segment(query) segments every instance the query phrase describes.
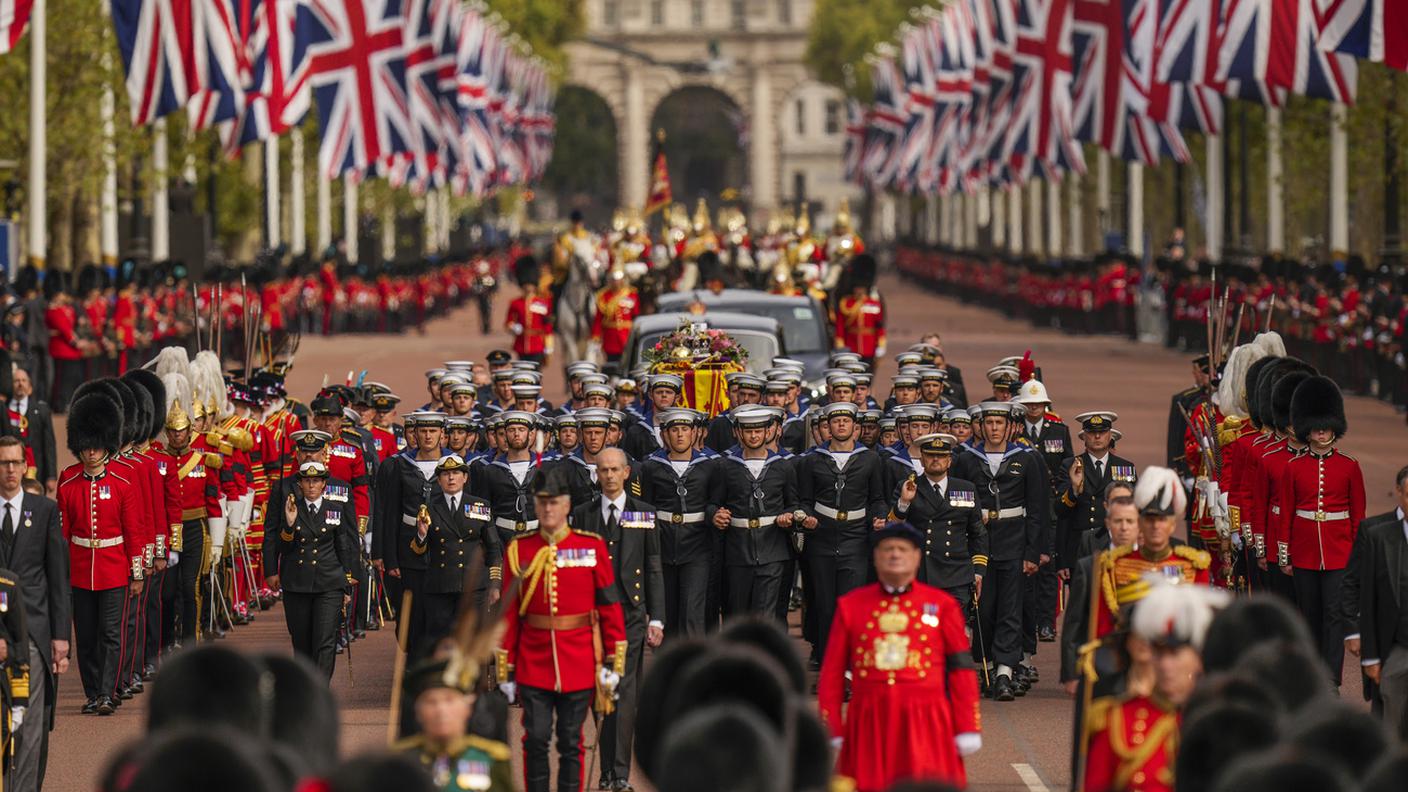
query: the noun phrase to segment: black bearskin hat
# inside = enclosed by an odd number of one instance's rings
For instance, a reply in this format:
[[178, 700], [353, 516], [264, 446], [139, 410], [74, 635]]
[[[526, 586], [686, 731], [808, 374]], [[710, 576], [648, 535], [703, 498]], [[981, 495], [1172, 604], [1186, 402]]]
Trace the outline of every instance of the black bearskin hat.
[[710, 792], [723, 789], [745, 792], [784, 792], [790, 788], [787, 782], [788, 770], [784, 762], [789, 752], [774, 728], [753, 708], [734, 702], [719, 702], [691, 712], [670, 727], [660, 749], [658, 787], [676, 792]]
[[1229, 670], [1234, 667], [1242, 656], [1264, 642], [1288, 643], [1307, 648], [1314, 647], [1304, 619], [1294, 607], [1280, 598], [1270, 595], [1259, 595], [1236, 600], [1216, 614], [1205, 635], [1202, 653], [1205, 670], [1209, 673]]
[[698, 256], [696, 263], [698, 270], [698, 279], [701, 284], [706, 284], [712, 281], [726, 281], [723, 268], [717, 253], [710, 251], [705, 251]]
[[874, 257], [866, 253], [861, 253], [852, 257], [847, 266], [849, 282], [852, 289], [862, 287], [868, 289], [874, 286], [877, 272], [877, 265]]
[[1308, 442], [1309, 433], [1316, 430], [1329, 429], [1338, 438], [1344, 435], [1347, 429], [1343, 397], [1337, 385], [1327, 377], [1317, 376], [1306, 380], [1296, 390], [1291, 401], [1290, 411], [1291, 423], [1300, 442]]
[[269, 696], [271, 738], [274, 743], [291, 747], [314, 773], [323, 775], [337, 765], [339, 724], [335, 699], [324, 677], [308, 660], [300, 656], [269, 653], [259, 657], [273, 679], [273, 695]]
[[75, 390], [75, 398], [94, 392], [106, 395], [121, 406], [122, 424], [120, 442], [123, 446], [144, 436], [145, 427], [142, 423], [136, 395], [128, 384], [115, 377], [106, 377], [101, 379], [85, 381]]
[[120, 760], [129, 763], [125, 771], [116, 773], [113, 777], [126, 779], [123, 789], [147, 792], [176, 792], [180, 790], [200, 789], [204, 792], [274, 792], [284, 787], [267, 753], [258, 738], [233, 729], [203, 727], [200, 731], [184, 730], [153, 734], [149, 742], [131, 754], [123, 755]]
[[659, 750], [667, 723], [663, 713], [666, 696], [675, 685], [681, 671], [709, 651], [709, 645], [699, 639], [685, 639], [666, 644], [646, 670], [639, 696], [640, 705], [637, 712], [636, 751], [637, 761], [647, 777], [655, 778]]
[[1271, 398], [1273, 427], [1284, 430], [1292, 426], [1291, 404], [1293, 395], [1299, 386], [1316, 374], [1312, 372], [1293, 370], [1288, 372], [1281, 373], [1272, 390]]
[[745, 616], [730, 620], [719, 633], [719, 638], [729, 642], [758, 649], [777, 661], [789, 680], [794, 693], [801, 695], [807, 694], [807, 676], [795, 643], [783, 631], [775, 619]]
[[[1255, 401], [1262, 425], [1284, 430], [1286, 424], [1278, 422], [1274, 396], [1276, 387], [1282, 379], [1293, 372], [1317, 373], [1312, 366], [1297, 358], [1287, 357], [1271, 359], [1273, 362], [1261, 369], [1256, 383], [1255, 400], [1251, 399], [1252, 391], [1248, 390], [1248, 402], [1250, 406]], [[1289, 419], [1289, 395], [1284, 410], [1285, 418]]]
[[165, 422], [166, 388], [160, 377], [150, 370], [142, 369], [133, 369], [123, 375], [123, 379], [136, 391], [144, 391], [150, 400], [152, 411], [144, 440], [151, 441], [157, 439], [163, 430]]
[[1269, 710], [1258, 709], [1241, 702], [1224, 702], [1208, 707], [1184, 723], [1176, 763], [1175, 792], [1202, 792], [1210, 788], [1229, 766], [1244, 756], [1274, 747], [1277, 740], [1277, 720], [1274, 708]]
[[1267, 425], [1269, 418], [1262, 413], [1260, 398], [1260, 381], [1264, 372], [1275, 367], [1277, 361], [1286, 359], [1278, 357], [1263, 357], [1252, 363], [1247, 369], [1244, 380], [1243, 389], [1249, 417], [1253, 425], [1259, 428]]
[[151, 687], [146, 730], [152, 734], [168, 726], [195, 726], [201, 729], [224, 725], [244, 734], [262, 739], [268, 737], [270, 712], [266, 697], [274, 691], [264, 689], [271, 680], [266, 669], [259, 660], [228, 648], [205, 644], [177, 653], [163, 664]]
[[521, 286], [538, 283], [540, 275], [539, 265], [536, 259], [531, 255], [524, 255], [515, 260], [513, 264], [513, 269], [516, 281]]
[[1389, 749], [1389, 735], [1382, 722], [1365, 711], [1360, 711], [1341, 701], [1331, 700], [1301, 714], [1287, 727], [1286, 740], [1289, 744], [1300, 747], [1304, 753], [1316, 755], [1337, 764], [1347, 774], [1359, 780]]
[[1244, 757], [1227, 769], [1211, 788], [1213, 792], [1348, 792], [1356, 788], [1354, 783], [1335, 766], [1318, 757], [1308, 756], [1289, 746], [1281, 746], [1274, 749]]
[[1327, 676], [1325, 665], [1315, 649], [1286, 642], [1269, 641], [1252, 648], [1239, 659], [1232, 671], [1264, 681], [1278, 696], [1283, 709], [1289, 717], [1296, 717], [1300, 711], [1323, 705], [1334, 698]]
[[152, 426], [155, 421], [155, 415], [156, 409], [151, 400], [151, 394], [143, 387], [134, 381], [124, 378], [120, 378], [120, 382], [128, 388], [136, 404], [136, 419], [129, 435], [124, 438], [124, 442], [143, 442], [151, 436]]
[[432, 785], [430, 776], [417, 760], [402, 754], [371, 754], [354, 758], [343, 763], [326, 778], [325, 787], [332, 792], [379, 792], [393, 788], [399, 792], [434, 792], [437, 788]]
[[70, 407], [67, 419], [67, 447], [76, 456], [85, 449], [101, 449], [113, 455], [120, 448], [123, 428], [123, 410], [118, 402], [98, 390], [75, 398]]

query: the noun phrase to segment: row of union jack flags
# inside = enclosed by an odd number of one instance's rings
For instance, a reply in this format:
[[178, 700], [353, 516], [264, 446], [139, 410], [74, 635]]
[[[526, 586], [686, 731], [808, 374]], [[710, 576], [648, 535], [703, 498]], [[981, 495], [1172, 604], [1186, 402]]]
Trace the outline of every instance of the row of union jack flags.
[[1279, 107], [1291, 93], [1352, 104], [1355, 97], [1358, 58], [1408, 70], [1408, 0], [955, 0], [905, 26], [895, 43], [869, 59], [874, 93], [870, 107], [850, 104], [844, 167], [849, 180], [876, 188], [928, 195], [1023, 183], [1034, 176], [1054, 178], [1067, 171], [1085, 172], [1081, 144], [1092, 143], [1120, 158], [1151, 165], [1166, 156], [1184, 163], [1190, 158], [1182, 130], [1218, 135], [1227, 96]]
[[[483, 7], [454, 0], [111, 0], [112, 19], [126, 72], [126, 84], [133, 123], [139, 126], [184, 109], [192, 130], [216, 129], [231, 155], [246, 144], [279, 135], [298, 125], [315, 106], [320, 128], [319, 167], [329, 178], [381, 176], [416, 189], [449, 185], [458, 193], [482, 196], [502, 186], [534, 183], [545, 169], [553, 146], [555, 92], [542, 62], [524, 53]], [[0, 53], [19, 36], [33, 0], [0, 0]]]

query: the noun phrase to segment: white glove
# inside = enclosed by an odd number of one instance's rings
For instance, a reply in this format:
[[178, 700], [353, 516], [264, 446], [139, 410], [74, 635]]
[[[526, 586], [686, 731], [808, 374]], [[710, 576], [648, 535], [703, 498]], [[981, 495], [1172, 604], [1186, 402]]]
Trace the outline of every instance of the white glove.
[[243, 496], [233, 499], [228, 499], [222, 503], [222, 511], [226, 525], [228, 530], [232, 531], [240, 526], [243, 522], [242, 511], [244, 507], [244, 501]]
[[167, 556], [168, 568], [177, 566], [180, 559], [180, 552], [173, 550], [167, 550]]
[[19, 729], [23, 722], [27, 707], [16, 706], [11, 708], [10, 712], [11, 716], [11, 733]]
[[372, 546], [373, 533], [369, 530], [361, 539], [364, 552], [370, 555]]
[[211, 561], [212, 567], [218, 564], [223, 554], [227, 531], [227, 517], [211, 517], [208, 521], [208, 527], [211, 544]]
[[502, 693], [506, 696], [508, 703], [514, 703], [516, 696], [516, 683], [512, 682], [501, 682], [498, 686]]
[[516, 336], [522, 334], [524, 330], [524, 326], [520, 323], [515, 322], [509, 325], [510, 333]]
[[980, 733], [974, 732], [966, 732], [955, 735], [955, 743], [960, 757], [966, 757], [975, 753], [981, 749], [982, 745], [982, 738]]
[[255, 493], [251, 490], [241, 496], [242, 509], [241, 507], [241, 531], [240, 535], [243, 536], [250, 526], [253, 518]]
[[831, 746], [834, 752], [839, 753], [840, 750], [843, 744], [843, 737], [835, 737], [831, 739]]
[[875, 357], [880, 358], [885, 357], [887, 348], [885, 344], [881, 344], [877, 346], [875, 353]]
[[604, 666], [599, 670], [598, 679], [599, 683], [614, 695], [620, 680], [620, 675]]

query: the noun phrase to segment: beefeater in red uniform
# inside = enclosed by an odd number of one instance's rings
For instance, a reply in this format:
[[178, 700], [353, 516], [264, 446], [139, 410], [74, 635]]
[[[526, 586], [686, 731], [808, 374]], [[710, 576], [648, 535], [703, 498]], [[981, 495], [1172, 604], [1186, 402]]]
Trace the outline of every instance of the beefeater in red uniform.
[[883, 302], [870, 294], [875, 281], [876, 265], [874, 259], [868, 254], [858, 254], [851, 259], [848, 266], [850, 293], [838, 299], [836, 313], [836, 342], [838, 347], [844, 347], [862, 356], [868, 364], [873, 365], [875, 358], [884, 355], [886, 346], [885, 315]]
[[513, 350], [520, 359], [542, 361], [552, 353], [553, 312], [552, 303], [549, 299], [539, 294], [539, 266], [531, 256], [522, 256], [514, 263], [515, 277], [524, 292], [509, 304], [504, 325], [514, 336]]
[[77, 659], [86, 699], [84, 710], [110, 716], [118, 705], [115, 695], [121, 651], [124, 603], [141, 590], [145, 576], [144, 562], [145, 537], [139, 523], [137, 490], [126, 478], [107, 468], [107, 460], [119, 450], [122, 408], [103, 393], [90, 392], [74, 402], [67, 421], [67, 446], [81, 461], [64, 472], [57, 493], [63, 534], [69, 554]]
[[[875, 792], [903, 779], [942, 781], [962, 788], [967, 782], [962, 758], [981, 748], [979, 698], [965, 618], [957, 601], [941, 590], [915, 581], [923, 556], [923, 536], [910, 524], [897, 521], [871, 533], [870, 540], [879, 581], [850, 592], [839, 599], [818, 681], [818, 707], [833, 736], [842, 739], [836, 772], [853, 780], [859, 792]], [[846, 672], [851, 672], [851, 699], [842, 717]]]
[[616, 687], [625, 668], [627, 644], [623, 615], [606, 542], [599, 535], [573, 530], [567, 523], [571, 500], [570, 482], [566, 471], [554, 467], [540, 477], [535, 499], [539, 531], [516, 538], [508, 547], [504, 572], [505, 632], [498, 658], [501, 688], [511, 701], [520, 695], [524, 713], [523, 760], [526, 792], [547, 792], [551, 787], [548, 747], [555, 732], [558, 738], [558, 790], [581, 790], [584, 784], [582, 727], [590, 707], [607, 714], [613, 705]]
[[1340, 683], [1343, 661], [1344, 624], [1338, 616], [1342, 584], [1354, 539], [1367, 511], [1363, 477], [1358, 462], [1334, 447], [1347, 428], [1341, 392], [1331, 379], [1315, 375], [1298, 386], [1291, 400], [1291, 424], [1298, 439], [1308, 445], [1307, 452], [1287, 462], [1281, 481], [1277, 560], [1282, 571], [1292, 575], [1297, 605], [1309, 625], [1336, 685]]

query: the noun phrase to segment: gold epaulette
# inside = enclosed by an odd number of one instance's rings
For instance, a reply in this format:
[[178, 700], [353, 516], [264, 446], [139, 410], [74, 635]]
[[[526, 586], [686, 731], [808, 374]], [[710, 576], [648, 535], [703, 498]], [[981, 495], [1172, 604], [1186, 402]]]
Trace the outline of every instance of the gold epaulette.
[[1240, 434], [1241, 429], [1245, 423], [1247, 419], [1237, 416], [1227, 416], [1218, 425], [1217, 435], [1219, 446], [1224, 447], [1235, 441]]
[[391, 745], [390, 749], [395, 752], [402, 752], [419, 751], [425, 743], [425, 736], [418, 734], [398, 740]]
[[218, 451], [221, 455], [226, 456], [233, 454], [234, 450], [234, 446], [228, 442], [222, 441], [218, 444]]
[[1208, 552], [1193, 547], [1189, 545], [1178, 545], [1173, 548], [1174, 554], [1191, 562], [1196, 569], [1201, 570], [1209, 569], [1211, 556]]
[[219, 428], [209, 430], [205, 433], [205, 437], [207, 444], [213, 447], [218, 447], [225, 439], [224, 432]]
[[508, 745], [498, 741], [485, 738], [472, 734], [467, 734], [452, 746], [452, 750], [457, 754], [471, 748], [481, 751], [497, 761], [510, 761], [510, 749]]
[[581, 530], [574, 527], [570, 530], [575, 534], [600, 540], [604, 540], [602, 536], [596, 533]]
[[207, 452], [203, 454], [203, 464], [207, 467], [214, 469], [222, 469], [224, 460], [220, 454], [211, 452]]
[[1087, 708], [1085, 718], [1085, 732], [1087, 736], [1103, 730], [1107, 727], [1110, 712], [1121, 703], [1118, 697], [1112, 696], [1107, 696], [1093, 699]]
[[227, 430], [226, 434], [231, 445], [239, 450], [248, 451], [253, 447], [253, 437], [251, 433], [242, 427], [236, 426], [232, 426]]
[[1057, 414], [1048, 410], [1044, 415], [1045, 420], [1056, 423], [1064, 423], [1063, 419]]
[[0, 575], [0, 585], [11, 586], [15, 586], [16, 582], [10, 579]]

